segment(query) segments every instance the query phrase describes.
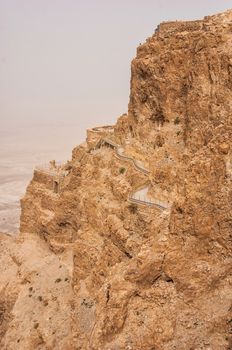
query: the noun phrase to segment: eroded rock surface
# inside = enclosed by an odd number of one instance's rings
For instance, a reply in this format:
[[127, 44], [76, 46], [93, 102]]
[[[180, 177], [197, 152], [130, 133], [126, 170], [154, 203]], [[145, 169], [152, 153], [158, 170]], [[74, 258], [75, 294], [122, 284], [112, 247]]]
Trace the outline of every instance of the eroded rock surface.
[[49, 250], [48, 246], [36, 235], [31, 234], [25, 238], [22, 234], [18, 240], [4, 235], [0, 235], [0, 245], [1, 253], [0, 258], [1, 268], [0, 291], [0, 348], [5, 350], [26, 349], [30, 350], [39, 349], [72, 349], [71, 344], [71, 322], [72, 290], [71, 281], [72, 259], [67, 257], [63, 260]]
[[[9, 267], [1, 281], [0, 327], [3, 349], [27, 349], [132, 350], [185, 350], [196, 349], [229, 350], [232, 346], [231, 238], [232, 232], [232, 121], [232, 10], [199, 21], [162, 23], [151, 38], [138, 48], [136, 57], [132, 63], [131, 91], [128, 114], [121, 115], [114, 127], [95, 128], [88, 131], [87, 142], [73, 149], [72, 160], [55, 174], [37, 169], [22, 201], [21, 229], [23, 241], [9, 245], [8, 240], [2, 239], [3, 259], [9, 261]], [[148, 196], [169, 204], [163, 211], [156, 206], [142, 205], [128, 201], [129, 194], [145, 184], [149, 184]], [[117, 157], [113, 143], [123, 145], [125, 155], [142, 163], [149, 170], [149, 174], [142, 174], [132, 163]], [[30, 254], [23, 254], [30, 247]]]

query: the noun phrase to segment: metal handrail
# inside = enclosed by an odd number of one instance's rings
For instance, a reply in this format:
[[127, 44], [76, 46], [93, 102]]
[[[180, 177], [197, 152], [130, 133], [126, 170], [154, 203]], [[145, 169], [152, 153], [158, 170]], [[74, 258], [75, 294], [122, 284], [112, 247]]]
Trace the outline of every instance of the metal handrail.
[[168, 206], [165, 206], [159, 203], [159, 201], [155, 202], [147, 201], [133, 198], [132, 196], [129, 196], [128, 200], [131, 202], [138, 203], [138, 204], [142, 204], [151, 206], [155, 206], [159, 208], [160, 209], [164, 210], [168, 208]]
[[94, 127], [91, 129], [89, 129], [95, 132], [101, 132], [105, 130], [110, 131], [112, 130], [113, 132], [114, 128], [114, 127], [110, 125], [108, 126], [104, 126]]
[[[116, 154], [119, 158], [132, 162], [135, 168], [143, 173], [143, 174], [148, 175], [150, 174], [150, 171], [147, 169], [136, 160], [133, 158], [125, 155], [120, 151], [124, 151], [123, 147], [106, 138], [102, 140], [115, 148]], [[148, 186], [143, 186], [145, 187], [140, 188], [135, 191], [134, 191], [129, 195], [128, 200], [135, 203], [158, 207], [158, 208], [163, 210], [168, 208], [170, 206], [169, 205], [158, 200], [151, 201], [146, 199], [143, 200], [135, 198], [135, 194], [137, 193], [139, 189], [145, 188]]]
[[120, 152], [120, 149], [124, 150], [121, 146], [106, 138], [104, 138], [103, 141], [104, 141], [114, 147], [115, 147], [117, 156], [122, 159], [124, 159], [133, 163], [134, 167], [138, 170], [142, 172], [146, 175], [148, 175], [150, 173], [149, 170], [142, 166], [143, 165], [138, 164], [138, 161], [131, 157], [125, 155]]
[[[146, 185], [138, 187], [137, 189], [130, 194], [128, 198], [130, 202], [131, 201], [136, 202], [142, 204], [146, 203], [151, 206], [156, 206], [162, 209], [168, 209], [169, 205], [169, 204], [163, 202], [157, 199], [151, 200], [148, 198], [147, 193], [143, 193], [141, 199], [141, 193], [138, 193], [143, 190], [147, 190], [147, 192], [149, 188], [149, 184], [146, 184]], [[138, 196], [140, 198], [137, 198], [137, 194]]]

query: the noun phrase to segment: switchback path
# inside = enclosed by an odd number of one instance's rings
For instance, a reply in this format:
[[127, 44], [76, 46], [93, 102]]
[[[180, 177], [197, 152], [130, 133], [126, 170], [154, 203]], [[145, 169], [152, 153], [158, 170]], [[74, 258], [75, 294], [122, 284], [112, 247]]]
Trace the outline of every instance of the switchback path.
[[[130, 193], [128, 197], [128, 202], [139, 204], [137, 205], [155, 206], [160, 209], [164, 210], [169, 208], [169, 203], [162, 202], [157, 199], [152, 199], [148, 194], [150, 183], [146, 182], [143, 186], [138, 188]], [[131, 163], [137, 171], [141, 172], [144, 175], [149, 176], [150, 172], [142, 163], [142, 162], [124, 154], [125, 149], [120, 145], [108, 138], [101, 138], [96, 144], [95, 148], [99, 148], [103, 145], [108, 145], [115, 150], [116, 157], [124, 161], [127, 161]], [[54, 178], [64, 178], [67, 172], [63, 170], [60, 164], [55, 164], [55, 166], [51, 163], [49, 164], [44, 164], [36, 167], [35, 170], [40, 172], [51, 176]], [[103, 127], [99, 128], [98, 127], [91, 129], [96, 132], [102, 131]], [[105, 128], [110, 128], [109, 126]]]
[[[160, 209], [163, 210], [168, 209], [169, 205], [168, 204], [155, 199], [151, 199], [149, 195], [148, 196], [149, 186], [149, 182], [142, 187], [134, 191], [129, 195], [128, 200], [133, 203], [151, 206], [155, 206]], [[137, 171], [139, 171], [145, 175], [147, 176], [151, 173], [150, 172], [149, 170], [145, 168], [141, 162], [131, 157], [125, 155], [124, 152], [124, 148], [111, 140], [107, 138], [104, 138], [101, 140], [101, 144], [107, 144], [115, 149], [116, 155], [117, 157], [121, 159], [129, 162], [133, 164]]]

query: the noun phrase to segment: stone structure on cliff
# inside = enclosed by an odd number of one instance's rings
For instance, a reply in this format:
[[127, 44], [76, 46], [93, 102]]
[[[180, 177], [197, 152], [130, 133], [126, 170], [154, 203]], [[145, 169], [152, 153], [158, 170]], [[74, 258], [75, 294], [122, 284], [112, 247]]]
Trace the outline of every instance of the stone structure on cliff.
[[[75, 148], [70, 161], [59, 169], [46, 171], [37, 168], [22, 200], [21, 233], [18, 241], [10, 243], [10, 239], [1, 237], [2, 266], [9, 265], [0, 275], [0, 348], [6, 350], [22, 349], [131, 350], [227, 350], [232, 349], [232, 296], [231, 283], [232, 186], [232, 10], [221, 14], [190, 22], [165, 22], [158, 27], [153, 36], [137, 48], [137, 55], [131, 66], [131, 89], [128, 113], [121, 116], [115, 125], [88, 130], [86, 142]], [[143, 203], [129, 199], [146, 185]], [[157, 206], [158, 201], [164, 204], [162, 208]]]

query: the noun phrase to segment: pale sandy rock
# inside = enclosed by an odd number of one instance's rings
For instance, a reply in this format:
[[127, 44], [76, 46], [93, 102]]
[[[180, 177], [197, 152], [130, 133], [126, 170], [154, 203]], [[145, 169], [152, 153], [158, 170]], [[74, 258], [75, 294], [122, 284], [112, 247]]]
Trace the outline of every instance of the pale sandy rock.
[[[9, 244], [3, 240], [3, 261], [0, 312], [2, 343], [3, 349], [29, 349], [130, 350], [230, 350], [232, 345], [231, 330], [231, 294], [232, 172], [231, 143], [232, 137], [231, 103], [232, 97], [232, 10], [221, 14], [190, 22], [164, 22], [158, 27], [153, 36], [137, 48], [137, 56], [132, 62], [131, 90], [128, 114], [121, 115], [115, 126], [88, 129], [86, 143], [73, 149], [72, 160], [61, 168], [65, 175], [60, 179], [61, 172], [55, 177], [36, 171], [22, 202], [21, 228], [22, 242]], [[162, 210], [156, 206], [142, 205], [127, 199], [145, 184], [148, 198], [164, 203]], [[39, 293], [46, 296], [47, 306], [33, 297]], [[144, 173], [135, 166], [131, 157], [149, 170]], [[117, 155], [117, 144], [122, 146], [126, 159]], [[29, 298], [27, 278], [36, 293]], [[58, 305], [53, 303], [53, 295], [58, 299]], [[54, 278], [61, 278], [62, 282], [54, 283]], [[53, 323], [48, 321], [52, 313]], [[34, 327], [34, 321], [40, 325]]]
[[71, 349], [72, 342], [71, 331], [71, 312], [72, 290], [71, 286], [72, 274], [72, 266], [67, 266], [67, 261], [63, 262], [59, 257], [49, 251], [48, 246], [33, 234], [26, 238], [22, 236], [19, 240], [2, 236], [0, 237], [1, 251], [1, 266], [0, 293], [1, 297], [0, 302], [1, 316], [0, 320], [1, 342], [1, 349], [9, 350], [20, 349]]

